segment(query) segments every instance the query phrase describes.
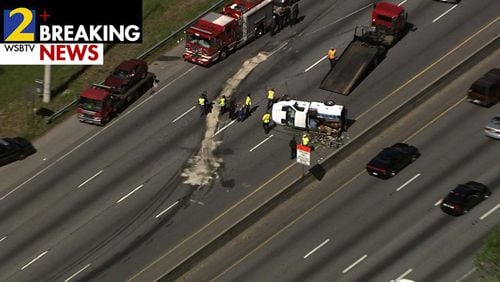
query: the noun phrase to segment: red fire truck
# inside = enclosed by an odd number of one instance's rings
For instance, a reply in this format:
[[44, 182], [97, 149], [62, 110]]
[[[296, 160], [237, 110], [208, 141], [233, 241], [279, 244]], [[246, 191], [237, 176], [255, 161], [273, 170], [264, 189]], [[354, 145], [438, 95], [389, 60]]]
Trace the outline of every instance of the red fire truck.
[[223, 60], [228, 56], [230, 52], [244, 45], [251, 40], [259, 37], [272, 28], [274, 23], [273, 16], [273, 4], [272, 0], [233, 0], [231, 3], [224, 6], [222, 13], [211, 12], [201, 18], [186, 30], [186, 41], [185, 50], [183, 56], [184, 60], [198, 64], [208, 66], [214, 62]]

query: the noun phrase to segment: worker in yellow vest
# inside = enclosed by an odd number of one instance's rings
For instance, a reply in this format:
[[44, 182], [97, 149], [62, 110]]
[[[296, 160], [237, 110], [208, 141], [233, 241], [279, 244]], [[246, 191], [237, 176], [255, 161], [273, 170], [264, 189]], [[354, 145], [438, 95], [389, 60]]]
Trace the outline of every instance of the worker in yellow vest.
[[333, 67], [335, 63], [336, 59], [336, 49], [334, 48], [332, 48], [328, 50], [328, 54], [327, 55], [331, 65], [331, 67]]
[[302, 145], [305, 146], [309, 146], [310, 141], [309, 137], [305, 134], [303, 134], [302, 139]]
[[266, 134], [268, 134], [271, 128], [270, 126], [271, 124], [271, 114], [268, 112], [266, 112], [262, 117], [262, 122], [265, 133]]
[[201, 112], [201, 116], [206, 115], [208, 112], [208, 100], [206, 94], [206, 92], [203, 92], [201, 96], [198, 99], [198, 104]]
[[273, 88], [270, 88], [267, 92], [267, 100], [268, 102], [267, 107], [268, 109], [271, 108], [275, 100], [275, 92]]
[[251, 105], [252, 107], [252, 102], [251, 98], [250, 93], [248, 93], [245, 99], [245, 104], [244, 102], [245, 108], [245, 117], [248, 117], [250, 113]]
[[222, 115], [226, 112], [226, 108], [227, 102], [225, 95], [221, 95], [223, 96], [219, 99], [220, 113]]

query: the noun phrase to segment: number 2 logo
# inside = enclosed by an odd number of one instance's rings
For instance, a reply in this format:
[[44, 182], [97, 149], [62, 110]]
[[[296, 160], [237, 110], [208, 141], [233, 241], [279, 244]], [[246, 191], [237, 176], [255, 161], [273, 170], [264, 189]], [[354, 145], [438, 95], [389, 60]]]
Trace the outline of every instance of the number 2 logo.
[[9, 42], [26, 41], [35, 41], [35, 34], [36, 20], [35, 22], [36, 11], [27, 9], [27, 8], [20, 7], [12, 10], [4, 10], [4, 40]]

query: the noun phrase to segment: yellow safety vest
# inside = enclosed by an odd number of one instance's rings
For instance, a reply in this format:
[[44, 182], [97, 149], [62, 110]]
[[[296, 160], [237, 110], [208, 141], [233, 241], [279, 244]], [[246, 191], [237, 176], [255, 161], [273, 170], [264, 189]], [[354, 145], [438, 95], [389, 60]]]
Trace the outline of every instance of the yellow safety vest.
[[309, 143], [309, 137], [307, 136], [303, 136], [302, 139], [302, 144], [303, 146], [307, 146]]
[[250, 96], [247, 96], [245, 101], [245, 105], [247, 106], [251, 106], [252, 103], [251, 100]]
[[274, 100], [274, 96], [275, 92], [272, 90], [268, 90], [268, 97], [267, 95], [268, 100]]
[[198, 100], [199, 105], [204, 106], [205, 104], [205, 98], [202, 97], [201, 96]]
[[336, 49], [330, 49], [328, 52], [328, 57], [330, 60], [335, 59], [336, 53]]
[[263, 123], [270, 123], [271, 119], [271, 115], [268, 113], [267, 113], [263, 115], [262, 119]]
[[226, 104], [226, 99], [224, 98], [220, 98], [219, 103], [220, 106], [225, 106]]

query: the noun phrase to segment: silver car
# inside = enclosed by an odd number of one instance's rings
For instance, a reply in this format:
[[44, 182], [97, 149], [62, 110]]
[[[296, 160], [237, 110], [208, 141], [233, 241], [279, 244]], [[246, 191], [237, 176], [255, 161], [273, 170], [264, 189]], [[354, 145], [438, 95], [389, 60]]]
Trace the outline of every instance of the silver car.
[[485, 130], [484, 130], [487, 136], [497, 139], [500, 139], [500, 115], [496, 115], [496, 116], [492, 118], [490, 122], [485, 126]]

